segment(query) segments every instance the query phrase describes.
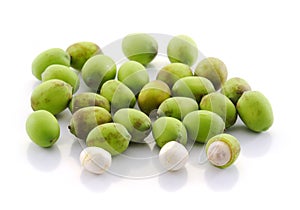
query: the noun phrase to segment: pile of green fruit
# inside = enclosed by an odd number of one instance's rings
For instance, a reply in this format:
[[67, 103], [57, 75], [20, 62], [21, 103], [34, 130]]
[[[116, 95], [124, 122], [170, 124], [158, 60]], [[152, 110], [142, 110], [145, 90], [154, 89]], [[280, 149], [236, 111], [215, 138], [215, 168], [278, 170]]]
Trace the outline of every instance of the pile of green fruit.
[[[86, 147], [80, 155], [80, 160], [85, 169], [93, 173], [100, 174], [107, 170], [111, 164], [113, 156], [123, 153], [128, 147], [130, 142], [145, 143], [145, 139], [151, 132], [157, 146], [161, 149], [159, 153], [159, 159], [162, 166], [171, 171], [178, 170], [184, 166], [189, 156], [186, 146], [188, 141], [205, 144], [207, 159], [216, 167], [225, 168], [233, 164], [240, 154], [240, 142], [233, 136], [223, 132], [235, 124], [238, 116], [251, 131], [258, 132], [265, 131], [270, 128], [273, 122], [273, 115], [271, 106], [267, 98], [261, 93], [257, 91], [252, 91], [248, 83], [242, 78], [232, 78], [227, 80], [227, 69], [224, 63], [217, 58], [209, 57], [202, 60], [192, 69], [198, 58], [198, 51], [196, 43], [189, 37], [184, 35], [175, 36], [169, 42], [167, 48], [167, 55], [170, 63], [162, 68], [157, 73], [156, 80], [150, 81], [146, 66], [158, 55], [158, 43], [151, 35], [139, 33], [127, 35], [122, 41], [122, 50], [128, 61], [122, 63], [118, 69], [115, 61], [108, 56], [103, 54], [99, 46], [91, 42], [79, 42], [70, 46], [65, 50], [57, 48], [49, 49], [39, 54], [32, 63], [32, 74], [38, 79], [42, 81], [33, 91], [31, 97], [31, 106], [34, 112], [30, 114], [26, 122], [26, 131], [33, 142], [42, 147], [50, 147], [60, 138], [60, 126], [55, 116], [68, 108], [72, 115], [68, 129], [72, 134], [86, 143]], [[90, 88], [89, 92], [76, 93], [80, 85], [80, 77], [81, 76], [85, 84]]]

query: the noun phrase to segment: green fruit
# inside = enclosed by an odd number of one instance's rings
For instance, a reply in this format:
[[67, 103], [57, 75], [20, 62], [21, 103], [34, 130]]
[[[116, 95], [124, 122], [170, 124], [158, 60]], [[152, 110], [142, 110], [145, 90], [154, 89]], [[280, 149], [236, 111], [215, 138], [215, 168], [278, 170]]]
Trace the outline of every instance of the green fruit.
[[124, 108], [131, 108], [135, 106], [136, 100], [135, 96], [133, 93], [127, 86], [120, 82], [116, 80], [110, 80], [106, 82], [105, 82], [101, 88], [100, 93], [100, 95], [104, 96], [111, 104], [111, 110], [113, 113], [119, 109]]
[[195, 75], [198, 76], [204, 77], [210, 80], [214, 86], [215, 90], [219, 90], [223, 84], [224, 84], [227, 79], [227, 75], [228, 75], [227, 69], [224, 63], [220, 60], [216, 58], [210, 57], [203, 59], [197, 66], [195, 70]]
[[174, 118], [170, 117], [162, 117], [160, 118], [159, 118], [153, 123], [152, 128], [152, 133], [154, 140], [155, 138], [156, 144], [160, 147], [162, 147], [167, 143], [171, 141], [176, 141], [184, 145], [187, 143], [187, 133], [186, 129], [182, 123], [182, 122]]
[[69, 108], [71, 112], [71, 113], [75, 113], [78, 110], [85, 107], [96, 106], [101, 107], [105, 109], [109, 112], [110, 112], [110, 104], [108, 100], [104, 97], [98, 94], [90, 92], [83, 92], [85, 93], [81, 93], [74, 96], [73, 97], [69, 104]]
[[189, 66], [185, 64], [181, 63], [172, 63], [162, 68], [158, 73], [156, 79], [159, 80], [163, 81], [171, 88], [178, 79], [189, 76], [192, 76], [193, 74]]
[[50, 112], [54, 115], [58, 114], [67, 108], [68, 104], [72, 97], [72, 87], [67, 83], [61, 80], [56, 79], [52, 79], [44, 82], [38, 85], [33, 91], [31, 97], [31, 106], [34, 111], [39, 110], [45, 110]]
[[184, 97], [173, 97], [167, 99], [163, 102], [161, 104], [159, 107], [157, 112], [159, 117], [166, 116], [175, 118], [181, 120], [190, 112], [198, 110], [198, 105], [196, 101], [190, 98]]
[[173, 86], [172, 91], [172, 95], [175, 96], [189, 97], [195, 100], [199, 103], [200, 102], [202, 97], [207, 94], [215, 91], [214, 87], [211, 82], [207, 79], [203, 77], [191, 76], [187, 77], [185, 77], [178, 80], [177, 80]]
[[187, 130], [188, 136], [191, 140], [196, 141], [202, 143], [206, 143], [208, 139], [218, 134], [219, 134], [223, 133], [225, 128], [225, 124], [221, 117], [218, 115], [210, 111], [204, 110], [197, 110], [199, 111], [194, 111], [187, 114], [183, 120], [183, 123]]
[[33, 142], [38, 145], [42, 147], [51, 147], [58, 139], [60, 135], [60, 128], [59, 124], [57, 120], [50, 112], [44, 110], [40, 110], [32, 113], [31, 113], [27, 119], [26, 124], [26, 130], [28, 135]]
[[219, 168], [226, 168], [233, 164], [235, 162], [239, 155], [241, 150], [239, 141], [233, 136], [228, 134], [221, 134], [215, 136], [208, 140], [208, 141], [205, 148], [208, 159], [210, 163]]
[[257, 91], [245, 91], [238, 101], [236, 107], [239, 115], [241, 119], [248, 128], [253, 131], [258, 132], [266, 131], [267, 130], [272, 126], [273, 122], [273, 113], [271, 105], [267, 98], [261, 93]]
[[239, 99], [244, 92], [246, 91], [250, 91], [251, 89], [250, 85], [243, 79], [242, 78], [234, 77], [236, 78], [232, 78], [225, 82], [221, 90], [221, 93], [228, 97], [235, 105]]
[[85, 140], [90, 131], [97, 126], [103, 124], [111, 122], [112, 120], [111, 114], [105, 109], [100, 107], [91, 106], [89, 107], [82, 108], [75, 112], [72, 117], [70, 122], [69, 129], [72, 134], [81, 139]]
[[128, 147], [131, 137], [131, 136], [128, 132], [124, 126], [118, 123], [105, 123], [107, 124], [100, 125], [94, 128], [89, 134], [86, 141], [87, 146], [90, 147], [94, 146], [95, 147], [99, 147], [107, 151], [112, 155], [117, 155], [125, 151]]
[[51, 48], [39, 54], [34, 60], [32, 64], [32, 73], [36, 78], [40, 80], [42, 79], [41, 76], [47, 67], [53, 64], [59, 64], [64, 65], [69, 67], [70, 65], [70, 57], [68, 53], [61, 49], [57, 48]]
[[118, 71], [118, 75], [117, 76], [118, 80], [125, 84], [128, 88], [130, 88], [132, 92], [136, 95], [139, 93], [143, 86], [147, 84], [149, 81], [149, 77], [148, 73], [143, 65], [135, 61], [128, 61], [121, 65], [121, 66]]
[[98, 54], [102, 54], [102, 52], [99, 46], [96, 44], [92, 42], [77, 42], [79, 43], [75, 43], [69, 46], [66, 51], [70, 55], [71, 59], [71, 67], [72, 67], [77, 70], [81, 70], [86, 61], [93, 56]]
[[86, 62], [82, 68], [82, 77], [86, 85], [92, 89], [94, 91], [99, 91], [103, 84], [107, 81], [115, 78], [116, 74], [116, 66], [114, 61], [109, 57], [105, 55], [96, 55], [87, 60]]
[[78, 75], [68, 67], [63, 65], [58, 64], [54, 64], [49, 66], [48, 66], [42, 75], [42, 81], [44, 82], [53, 79], [59, 79], [71, 85], [73, 89], [73, 93], [74, 93], [78, 90], [80, 82]]
[[134, 34], [130, 34], [125, 37], [122, 42], [122, 49], [125, 56], [130, 60], [136, 61], [144, 65], [146, 65], [152, 61], [154, 59], [158, 52], [158, 45], [156, 40], [151, 36], [147, 34], [141, 33], [138, 33]]
[[237, 112], [235, 106], [227, 97], [222, 94], [218, 92], [214, 92], [207, 95], [203, 97], [200, 103], [200, 109], [202, 110], [206, 110], [211, 111], [217, 114], [222, 118], [225, 123], [225, 127], [228, 128], [235, 124], [235, 123], [237, 119]]
[[141, 143], [143, 143], [145, 138], [148, 136], [151, 131], [151, 121], [149, 117], [147, 115], [140, 111], [135, 109], [127, 108], [126, 108], [118, 110], [114, 115], [113, 118], [114, 122], [122, 124], [127, 130], [130, 134], [132, 138], [131, 137], [131, 141]]
[[141, 111], [142, 111], [148, 115], [159, 107], [162, 102], [171, 96], [171, 92], [167, 84], [159, 80], [154, 80], [145, 85], [142, 89], [138, 97], [138, 105]]
[[197, 46], [193, 39], [185, 35], [178, 35], [171, 39], [169, 43], [167, 48], [167, 52], [169, 60], [173, 63], [183, 63], [188, 65], [191, 66], [195, 63], [198, 57], [198, 51]]

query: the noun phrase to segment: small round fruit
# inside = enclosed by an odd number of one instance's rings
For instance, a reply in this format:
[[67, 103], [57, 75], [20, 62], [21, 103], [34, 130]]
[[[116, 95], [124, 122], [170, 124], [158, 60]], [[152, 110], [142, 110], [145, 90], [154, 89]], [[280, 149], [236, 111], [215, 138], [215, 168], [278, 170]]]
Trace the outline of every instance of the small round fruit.
[[59, 124], [57, 120], [50, 112], [44, 110], [40, 110], [32, 113], [31, 113], [27, 119], [26, 124], [26, 130], [28, 135], [33, 142], [38, 145], [42, 147], [51, 147], [58, 139], [60, 135], [60, 128]]
[[112, 158], [110, 153], [103, 149], [98, 147], [86, 147], [80, 154], [80, 160], [81, 164], [84, 168], [86, 170], [92, 173], [97, 174], [102, 174], [110, 168], [112, 162]]
[[240, 153], [240, 144], [238, 140], [233, 136], [228, 134], [221, 134], [215, 136], [208, 140], [207, 144], [206, 145], [206, 154], [209, 162], [213, 165], [219, 168], [226, 168], [228, 167], [234, 163], [238, 157]]
[[214, 86], [215, 90], [219, 90], [223, 84], [224, 84], [227, 79], [227, 75], [228, 75], [227, 69], [224, 63], [219, 59], [211, 57], [210, 57], [203, 59], [197, 66], [195, 70], [195, 75], [198, 76], [204, 77], [210, 80]]
[[167, 52], [169, 60], [173, 63], [183, 63], [188, 65], [191, 66], [195, 63], [198, 57], [198, 51], [197, 46], [193, 39], [188, 36], [184, 35], [179, 35], [174, 37], [170, 40], [170, 41], [167, 48]]
[[272, 126], [274, 118], [273, 115], [272, 107], [269, 101], [261, 92], [257, 91], [245, 91], [238, 101], [236, 107], [239, 115], [241, 119], [248, 128], [253, 131], [258, 132], [266, 131], [267, 130]]
[[41, 80], [42, 78], [41, 76], [47, 67], [53, 64], [59, 64], [64, 65], [69, 67], [70, 65], [70, 57], [68, 53], [63, 50], [59, 48], [51, 48], [39, 54], [34, 60], [32, 64], [32, 73], [37, 79]]
[[122, 41], [122, 49], [125, 56], [130, 60], [136, 61], [144, 65], [146, 65], [152, 61], [156, 56], [158, 52], [158, 44], [156, 40], [151, 36], [147, 34], [141, 33], [137, 33], [133, 34], [130, 34], [125, 37]]
[[189, 154], [186, 148], [181, 144], [175, 141], [171, 141], [167, 143], [161, 148], [161, 149], [159, 153], [159, 160], [162, 166], [168, 170], [169, 171], [176, 171], [184, 167], [189, 158]]
[[56, 79], [52, 79], [44, 82], [38, 85], [33, 91], [31, 97], [31, 106], [34, 111], [39, 110], [45, 110], [50, 112], [54, 115], [58, 114], [67, 108], [68, 104], [72, 97], [72, 87], [67, 83], [61, 80]]
[[243, 79], [241, 78], [236, 77], [230, 79], [225, 82], [221, 90], [221, 93], [225, 95], [227, 97], [236, 105], [237, 102], [241, 96], [245, 91], [250, 91], [251, 89], [250, 85]]

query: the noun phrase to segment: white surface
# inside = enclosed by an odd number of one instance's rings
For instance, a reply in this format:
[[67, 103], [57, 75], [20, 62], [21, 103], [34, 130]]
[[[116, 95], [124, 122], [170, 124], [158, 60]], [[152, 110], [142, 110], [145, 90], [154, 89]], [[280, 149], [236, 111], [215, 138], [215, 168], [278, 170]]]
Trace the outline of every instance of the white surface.
[[[300, 146], [299, 131], [299, 97], [298, 84], [300, 37], [299, 26], [300, 12], [296, 1], [198, 1], [163, 1], [57, 1], [12, 0], [0, 2], [0, 15], [1, 27], [0, 52], [2, 79], [1, 84], [1, 125], [2, 137], [0, 193], [1, 198], [0, 209], [22, 208], [27, 209], [102, 209], [106, 208], [145, 209], [156, 209], [162, 207], [181, 209], [299, 209], [298, 194], [299, 186], [299, 150]], [[226, 63], [230, 77], [238, 76], [246, 79], [254, 89], [263, 92], [272, 103], [276, 122], [268, 132], [257, 134], [250, 132], [242, 126], [237, 126], [229, 131], [240, 140], [242, 148], [241, 154], [235, 165], [225, 170], [220, 170], [208, 164], [198, 165], [200, 145], [193, 148], [189, 162], [184, 170], [144, 179], [125, 179], [107, 173], [99, 176], [82, 171], [79, 164], [80, 144], [62, 127], [62, 137], [52, 149], [42, 149], [31, 143], [25, 132], [25, 120], [31, 111], [29, 98], [33, 87], [39, 83], [31, 74], [31, 62], [37, 54], [46, 49], [53, 47], [65, 48], [75, 42], [83, 40], [93, 41], [103, 46], [134, 32], [164, 33], [172, 35], [187, 34], [196, 41], [200, 50], [204, 55], [218, 57]], [[67, 111], [59, 116], [66, 120]], [[61, 119], [62, 126], [66, 126], [68, 122]]]

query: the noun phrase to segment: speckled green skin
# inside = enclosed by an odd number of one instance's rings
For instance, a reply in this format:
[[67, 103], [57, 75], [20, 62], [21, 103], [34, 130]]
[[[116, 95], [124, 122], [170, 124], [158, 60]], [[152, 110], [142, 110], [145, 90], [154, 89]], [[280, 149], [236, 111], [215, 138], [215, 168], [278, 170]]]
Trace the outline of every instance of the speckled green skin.
[[71, 113], [75, 113], [78, 110], [82, 108], [92, 106], [96, 106], [101, 107], [105, 109], [109, 112], [110, 112], [110, 104], [108, 100], [104, 97], [98, 94], [90, 92], [83, 92], [85, 93], [80, 93], [74, 96], [73, 97], [69, 104], [69, 111], [70, 109]]
[[203, 77], [193, 76], [189, 76], [180, 79], [176, 81], [172, 88], [172, 95], [175, 96], [189, 97], [195, 100], [199, 103], [200, 102], [202, 97], [207, 94], [215, 91], [214, 87], [211, 82], [207, 79]]
[[193, 39], [185, 35], [180, 35], [173, 37], [170, 41], [167, 48], [167, 52], [169, 60], [173, 63], [183, 63], [188, 65], [191, 66], [195, 63], [198, 57], [198, 51], [197, 46]]
[[122, 49], [125, 56], [130, 60], [136, 61], [144, 65], [146, 65], [150, 63], [156, 56], [158, 52], [158, 45], [156, 40], [151, 36], [147, 34], [139, 33], [135, 33], [137, 34], [130, 34], [125, 37], [122, 41]]
[[233, 136], [228, 134], [221, 134], [217, 135], [208, 140], [208, 141], [205, 148], [207, 154], [208, 149], [212, 143], [217, 141], [221, 141], [225, 143], [229, 146], [231, 153], [231, 157], [229, 161], [224, 165], [223, 166], [219, 166], [213, 165], [215, 166], [223, 169], [228, 167], [234, 163], [238, 157], [240, 153], [240, 149], [241, 150], [239, 141]]
[[176, 141], [184, 145], [187, 143], [187, 133], [186, 129], [182, 123], [182, 122], [174, 118], [170, 117], [163, 117], [159, 118], [153, 123], [152, 128], [152, 134], [154, 139], [155, 139], [157, 146], [162, 147], [167, 143], [171, 141]]
[[145, 85], [142, 89], [138, 97], [138, 105], [141, 111], [142, 111], [148, 115], [153, 111], [155, 111], [160, 105], [166, 99], [171, 97], [171, 93], [170, 89], [167, 84], [159, 80], [154, 80]]
[[149, 81], [149, 76], [147, 71], [143, 65], [135, 61], [128, 61], [121, 65], [121, 67], [119, 68], [117, 76], [118, 80], [125, 84], [136, 96], [140, 91], [144, 85], [146, 85]]
[[130, 108], [126, 108], [118, 110], [115, 114], [114, 113], [113, 120], [114, 122], [122, 124], [132, 136], [131, 141], [134, 142], [140, 143], [144, 143], [144, 139], [148, 136], [151, 131], [151, 121], [149, 117], [144, 113], [138, 110]]
[[63, 65], [58, 64], [55, 64], [48, 66], [42, 75], [42, 81], [44, 82], [53, 79], [59, 79], [71, 85], [72, 87], [72, 92], [74, 93], [78, 90], [80, 83], [80, 81], [78, 75], [68, 67]]
[[225, 82], [221, 90], [221, 93], [228, 97], [235, 105], [239, 99], [244, 92], [246, 91], [250, 91], [251, 89], [250, 85], [243, 79], [241, 78], [236, 77], [230, 79]]
[[26, 124], [26, 130], [28, 135], [33, 142], [39, 146], [44, 147], [51, 147], [58, 139], [60, 135], [60, 127], [57, 120], [51, 113], [44, 110], [41, 110], [31, 113], [27, 119]]
[[103, 84], [107, 81], [115, 78], [117, 69], [114, 61], [109, 57], [105, 55], [96, 55], [87, 60], [86, 62], [82, 68], [81, 73], [82, 71], [82, 77], [86, 85], [92, 89], [94, 91], [99, 91]]
[[234, 104], [224, 95], [218, 92], [214, 92], [207, 95], [203, 97], [200, 103], [200, 109], [202, 110], [206, 110], [211, 111], [217, 114], [223, 119], [225, 123], [225, 127], [228, 128], [235, 124], [235, 123], [237, 119], [237, 112]]
[[118, 123], [107, 123], [98, 126], [93, 129], [89, 134], [87, 138], [86, 143], [88, 147], [94, 146], [102, 148], [109, 152], [112, 156], [118, 155], [119, 154], [125, 151], [128, 147], [131, 137], [131, 136], [128, 132], [124, 126]]
[[158, 73], [156, 79], [159, 80], [163, 81], [171, 88], [178, 79], [189, 76], [192, 76], [193, 74], [189, 66], [185, 64], [181, 63], [172, 63], [168, 65], [163, 67]]
[[69, 101], [71, 100], [72, 96], [72, 87], [67, 83], [61, 80], [53, 79], [44, 82], [38, 85], [33, 91], [31, 97], [31, 106], [34, 111], [39, 110], [45, 110], [50, 112], [54, 115], [58, 114], [68, 107]]
[[72, 117], [70, 122], [69, 129], [72, 134], [81, 139], [85, 140], [90, 131], [97, 126], [103, 124], [111, 122], [112, 120], [111, 114], [105, 109], [101, 107], [89, 106], [91, 107], [88, 107], [82, 108], [75, 112]]
[[98, 54], [102, 54], [102, 52], [99, 46], [96, 44], [92, 42], [77, 42], [79, 43], [75, 43], [69, 46], [66, 51], [70, 55], [71, 61], [71, 67], [72, 67], [77, 70], [81, 70], [86, 61], [93, 56]]
[[32, 73], [37, 79], [41, 80], [42, 78], [41, 76], [47, 67], [53, 64], [59, 64], [67, 66], [70, 66], [70, 57], [68, 53], [63, 50], [59, 48], [51, 48], [39, 54], [34, 60], [32, 64]]
[[172, 117], [177, 118], [175, 119], [181, 120], [190, 112], [198, 110], [199, 107], [197, 102], [193, 99], [185, 97], [173, 97], [165, 100], [159, 107], [157, 113], [159, 117], [165, 116]]
[[248, 128], [253, 131], [258, 132], [266, 131], [267, 130], [272, 126], [274, 118], [273, 115], [272, 107], [269, 101], [261, 92], [255, 91], [245, 91], [238, 101], [236, 107], [239, 115], [241, 119]]
[[195, 70], [195, 75], [198, 76], [204, 77], [208, 79], [213, 83], [215, 90], [219, 90], [223, 84], [224, 84], [227, 79], [228, 74], [227, 69], [224, 63], [219, 59], [211, 57], [209, 57], [204, 59], [197, 65], [197, 66]]
[[223, 133], [225, 128], [225, 124], [222, 118], [218, 115], [212, 112], [205, 110], [197, 110], [199, 111], [194, 111], [187, 114], [183, 120], [183, 123], [187, 130], [188, 136], [191, 140], [201, 143], [205, 143], [212, 137], [218, 134], [219, 134]]

